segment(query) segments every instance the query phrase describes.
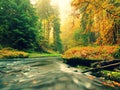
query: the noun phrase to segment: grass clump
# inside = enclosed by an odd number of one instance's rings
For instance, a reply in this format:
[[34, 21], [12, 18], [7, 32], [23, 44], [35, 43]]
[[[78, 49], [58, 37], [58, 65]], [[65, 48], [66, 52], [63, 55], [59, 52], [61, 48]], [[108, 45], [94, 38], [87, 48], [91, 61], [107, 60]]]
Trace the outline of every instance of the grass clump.
[[101, 71], [101, 76], [106, 77], [104, 78], [112, 80], [116, 81], [120, 83], [120, 72], [118, 71], [119, 72], [113, 71], [112, 71], [105, 70]]
[[57, 56], [61, 56], [61, 54], [54, 53], [52, 54], [43, 53], [35, 52], [31, 52], [33, 53], [29, 53], [29, 57], [31, 58], [42, 57], [52, 57]]

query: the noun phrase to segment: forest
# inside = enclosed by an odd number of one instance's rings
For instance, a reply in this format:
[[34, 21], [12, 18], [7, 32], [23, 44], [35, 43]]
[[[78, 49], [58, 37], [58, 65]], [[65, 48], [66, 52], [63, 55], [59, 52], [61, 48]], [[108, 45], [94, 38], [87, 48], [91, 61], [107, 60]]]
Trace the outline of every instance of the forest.
[[0, 47], [2, 48], [9, 47], [20, 50], [30, 51], [34, 50], [41, 51], [45, 49], [50, 49], [56, 51], [60, 53], [73, 47], [80, 46], [90, 46], [94, 45], [98, 46], [105, 45], [119, 45], [120, 43], [120, 19], [119, 0], [107, 0], [103, 1], [95, 0], [75, 0], [71, 1], [71, 8], [72, 8], [68, 15], [62, 23], [61, 24], [59, 8], [57, 5], [51, 5], [51, 4], [50, 0], [40, 0], [35, 4], [32, 5], [29, 0], [22, 1], [20, 0], [1, 0], [0, 5], [1, 8], [0, 13]]
[[1, 10], [0, 11], [0, 47], [3, 48], [9, 47], [15, 49], [26, 51], [41, 51], [45, 48], [52, 49], [59, 52], [62, 52], [62, 46], [60, 36], [60, 25], [59, 12], [57, 8], [57, 6], [51, 6], [49, 0], [44, 1], [42, 0], [37, 3], [37, 5], [32, 5], [29, 0], [23, 0], [25, 1], [19, 0], [1, 0], [0, 3]]
[[[26, 0], [0, 0], [0, 58], [24, 58], [28, 57], [53, 56], [59, 56], [63, 58], [65, 62], [71, 64], [71, 63], [76, 65], [72, 65], [76, 67], [82, 68], [82, 66], [86, 66], [87, 68], [92, 67], [93, 69], [94, 65], [96, 68], [101, 67], [103, 62], [112, 63], [108, 61], [117, 60], [117, 65], [112, 67], [112, 72], [110, 67], [107, 71], [101, 71], [99, 74], [104, 76], [110, 79], [115, 81], [120, 82], [120, 77], [119, 79], [120, 73], [120, 0], [64, 0]], [[90, 65], [86, 65], [85, 62], [90, 62]], [[99, 66], [96, 66], [96, 64], [99, 60]], [[83, 59], [82, 65], [80, 64]]]
[[[119, 17], [120, 13], [119, 0], [100, 0], [102, 1], [96, 0], [73, 0], [71, 4], [72, 8], [73, 6], [73, 11], [71, 14], [66, 21], [66, 23], [62, 27], [64, 31], [63, 36], [63, 43], [67, 45], [65, 49], [70, 48], [76, 46], [83, 46], [96, 45], [100, 46], [101, 45], [119, 45], [120, 43], [120, 15]], [[66, 40], [69, 37], [70, 42], [66, 42]], [[69, 33], [66, 37], [64, 32]], [[64, 26], [69, 25], [71, 26], [68, 28]], [[72, 28], [72, 30], [68, 30]], [[70, 19], [69, 18], [72, 18], [72, 20]], [[69, 43], [67, 44], [65, 43]]]

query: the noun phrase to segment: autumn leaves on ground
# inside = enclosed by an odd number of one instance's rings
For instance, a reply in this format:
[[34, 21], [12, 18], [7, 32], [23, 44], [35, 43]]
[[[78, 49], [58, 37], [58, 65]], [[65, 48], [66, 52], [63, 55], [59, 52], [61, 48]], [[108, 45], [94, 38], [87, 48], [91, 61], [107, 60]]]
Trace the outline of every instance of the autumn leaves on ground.
[[[80, 67], [86, 65], [76, 63], [76, 59], [82, 62], [86, 61], [88, 62], [92, 60], [96, 61], [100, 61], [119, 60], [120, 58], [120, 9], [119, 4], [120, 6], [120, 0], [67, 0], [65, 3], [67, 4], [61, 4], [59, 3], [63, 3], [63, 0], [18, 0], [1, 0], [0, 3], [0, 58], [17, 58], [30, 57], [53, 56], [60, 56], [62, 53], [62, 58], [67, 62], [71, 60], [74, 63]], [[114, 67], [114, 70], [110, 71], [103, 71], [99, 72], [100, 75], [112, 80], [116, 80], [120, 83], [120, 64], [118, 67]], [[33, 3], [31, 5], [30, 1]], [[63, 9], [62, 11], [63, 7], [65, 7], [64, 10]]]
[[112, 60], [116, 58], [120, 58], [119, 52], [120, 48], [119, 46], [99, 46], [93, 47], [87, 46], [89, 47], [78, 47], [70, 49], [63, 54], [63, 58], [68, 59], [77, 58], [82, 59], [97, 60]]

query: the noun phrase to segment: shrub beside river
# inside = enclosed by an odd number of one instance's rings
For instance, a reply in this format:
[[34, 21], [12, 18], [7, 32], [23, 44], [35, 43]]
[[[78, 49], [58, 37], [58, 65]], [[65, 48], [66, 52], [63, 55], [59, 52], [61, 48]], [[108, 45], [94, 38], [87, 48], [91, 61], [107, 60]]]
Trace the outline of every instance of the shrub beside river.
[[0, 50], [0, 58], [25, 58], [29, 56], [28, 53], [27, 53], [23, 51], [19, 51], [9, 48], [4, 48]]
[[19, 51], [11, 48], [4, 48], [0, 50], [0, 58], [29, 58], [27, 57], [32, 58], [46, 57], [55, 57], [53, 56], [58, 57], [60, 57], [62, 55], [54, 52], [55, 53], [48, 53], [34, 52], [28, 53], [23, 51]]
[[85, 59], [89, 60], [87, 59], [92, 60], [111, 60], [115, 58], [120, 58], [120, 47], [118, 46], [99, 46], [93, 47], [87, 46], [89, 47], [77, 47], [70, 49], [65, 52], [64, 51], [63, 58], [65, 59], [69, 59], [67, 60], [77, 58], [82, 59], [86, 60]]

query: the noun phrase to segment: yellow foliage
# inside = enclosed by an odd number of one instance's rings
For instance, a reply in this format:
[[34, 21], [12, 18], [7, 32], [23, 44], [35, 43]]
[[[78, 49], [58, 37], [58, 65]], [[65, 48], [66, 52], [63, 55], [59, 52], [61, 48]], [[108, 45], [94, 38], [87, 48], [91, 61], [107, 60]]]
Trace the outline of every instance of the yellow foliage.
[[62, 22], [61, 29], [61, 38], [65, 49], [66, 49], [70, 48], [74, 46], [75, 42], [73, 39], [73, 34], [75, 31], [76, 30], [80, 27], [80, 22], [79, 24], [80, 20], [78, 18], [74, 18], [71, 16], [69, 16], [63, 24]]
[[22, 51], [18, 51], [6, 48], [5, 48], [1, 50], [0, 51], [0, 58], [19, 58], [28, 57], [28, 53]]
[[[103, 0], [105, 1], [101, 0], [72, 0], [71, 3], [72, 7], [76, 9], [74, 10], [79, 10], [83, 9], [84, 11], [81, 13], [79, 13], [84, 15], [84, 13], [86, 13], [90, 16], [87, 18], [86, 17], [86, 21], [90, 21], [91, 20], [93, 21], [92, 25], [87, 25], [86, 23], [86, 31], [90, 30], [90, 31], [95, 32], [97, 33], [95, 34], [99, 34], [99, 36], [96, 43], [99, 44], [105, 45], [106, 44], [112, 44], [117, 42], [115, 42], [114, 33], [118, 33], [114, 31], [117, 31], [115, 27], [115, 19], [119, 19], [120, 18], [119, 16], [120, 12], [120, 8], [116, 7], [112, 2], [111, 4], [109, 0]], [[120, 2], [119, 0], [116, 0], [116, 2]], [[90, 29], [91, 27], [91, 30]]]
[[110, 60], [115, 58], [112, 56], [117, 50], [119, 46], [101, 46], [93, 47], [87, 46], [89, 47], [76, 47], [68, 50], [63, 54], [63, 58], [66, 59], [77, 58], [84, 59], [99, 60]]

